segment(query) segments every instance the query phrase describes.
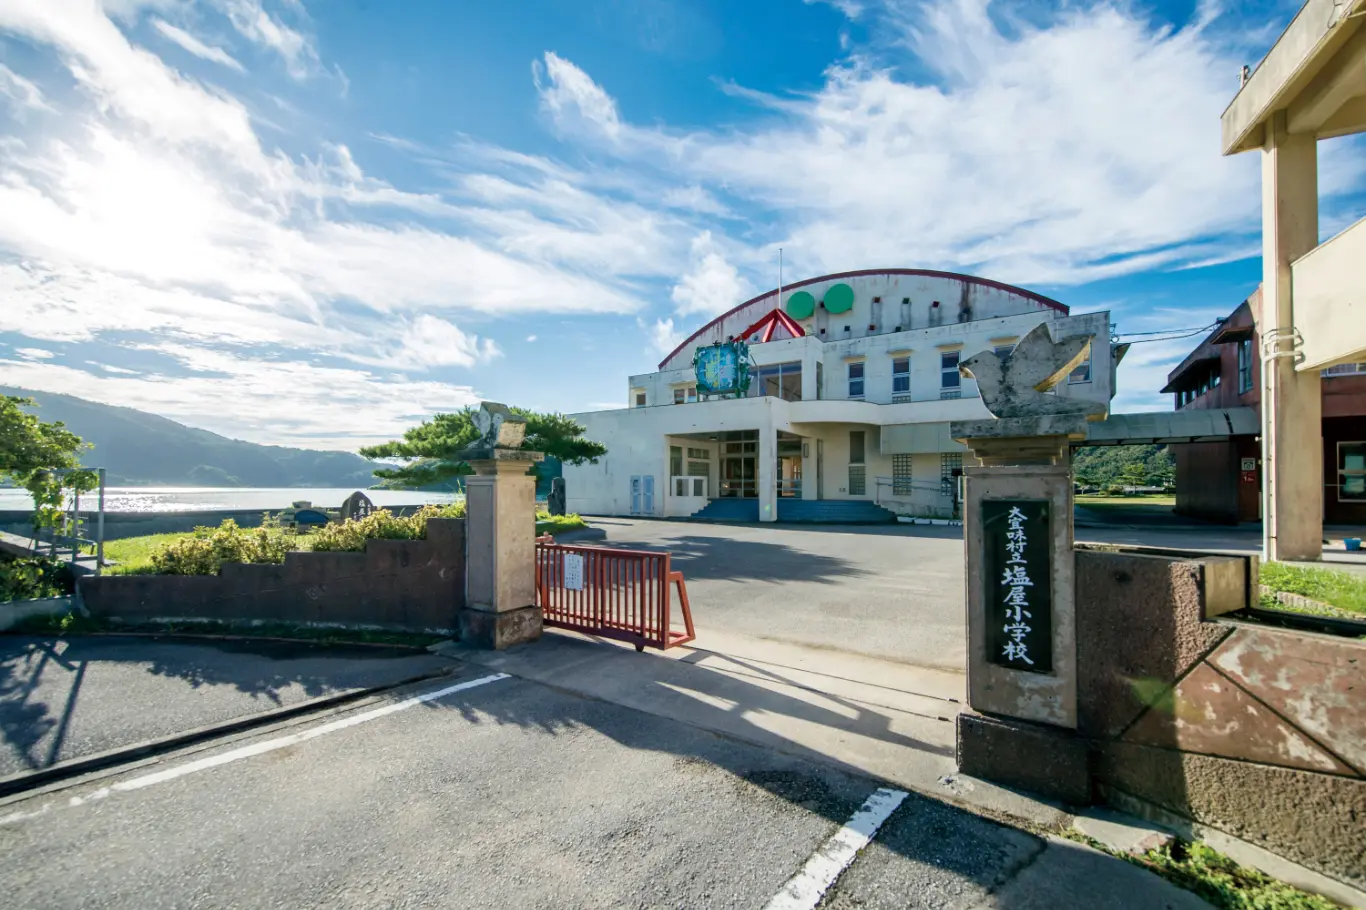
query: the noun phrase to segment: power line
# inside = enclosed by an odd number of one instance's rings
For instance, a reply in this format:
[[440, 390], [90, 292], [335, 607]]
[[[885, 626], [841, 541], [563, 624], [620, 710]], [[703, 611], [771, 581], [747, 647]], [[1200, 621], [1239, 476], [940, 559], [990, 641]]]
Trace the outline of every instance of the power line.
[[[1207, 332], [1219, 326], [1222, 321], [1217, 321], [1204, 326], [1192, 329], [1178, 329], [1159, 332], [1147, 332], [1125, 333], [1116, 337], [1116, 342], [1131, 344], [1176, 340], [1189, 337]], [[1128, 341], [1132, 338], [1139, 340]]]

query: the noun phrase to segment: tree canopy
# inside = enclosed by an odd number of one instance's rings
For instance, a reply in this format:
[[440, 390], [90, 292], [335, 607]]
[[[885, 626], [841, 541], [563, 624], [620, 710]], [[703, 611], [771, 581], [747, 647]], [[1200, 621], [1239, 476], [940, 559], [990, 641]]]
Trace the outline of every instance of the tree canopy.
[[[390, 486], [423, 487], [473, 472], [470, 466], [457, 458], [458, 453], [478, 439], [480, 435], [473, 422], [474, 408], [467, 407], [457, 412], [440, 414], [406, 431], [401, 439], [361, 448], [359, 453], [366, 458], [397, 458], [406, 460], [406, 464], [392, 468], [377, 469], [375, 473]], [[514, 407], [510, 411], [527, 420], [527, 432], [522, 448], [542, 452], [569, 464], [594, 463], [608, 451], [602, 444], [583, 438], [584, 426], [562, 414], [540, 413]]]
[[31, 398], [0, 395], [0, 478], [24, 487], [32, 494], [36, 505], [35, 524], [50, 524], [62, 499], [63, 489], [75, 487], [84, 490], [92, 488], [96, 481], [92, 472], [56, 476], [49, 471], [79, 468], [79, 452], [88, 447], [80, 437], [67, 430], [62, 422], [43, 422], [23, 408], [37, 406]]

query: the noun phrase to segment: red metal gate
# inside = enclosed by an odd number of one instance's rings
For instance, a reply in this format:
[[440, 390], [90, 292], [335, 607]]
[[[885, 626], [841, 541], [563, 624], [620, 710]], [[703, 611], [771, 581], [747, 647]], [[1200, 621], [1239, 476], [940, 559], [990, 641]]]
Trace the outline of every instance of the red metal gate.
[[[695, 636], [683, 573], [671, 570], [670, 554], [607, 548], [555, 544], [549, 537], [537, 539], [537, 596], [546, 626], [565, 628], [634, 644], [638, 651], [647, 646], [664, 649], [691, 641]], [[677, 587], [684, 631], [671, 630], [672, 587]]]

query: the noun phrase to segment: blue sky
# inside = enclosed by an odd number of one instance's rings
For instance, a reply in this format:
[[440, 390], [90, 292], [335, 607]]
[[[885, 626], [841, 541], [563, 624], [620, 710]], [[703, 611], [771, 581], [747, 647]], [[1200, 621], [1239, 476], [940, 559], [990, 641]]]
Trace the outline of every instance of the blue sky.
[[[650, 370], [677, 340], [719, 312], [775, 284], [780, 245], [790, 279], [864, 267], [926, 267], [968, 272], [1046, 292], [1080, 311], [1109, 308], [1121, 333], [1199, 326], [1233, 309], [1259, 279], [1259, 160], [1219, 156], [1219, 115], [1236, 91], [1238, 67], [1257, 62], [1297, 8], [1284, 2], [1165, 4], [960, 0], [533, 0], [487, 3], [450, 0], [0, 0], [0, 381], [150, 410], [189, 424], [254, 441], [341, 449], [392, 436], [424, 416], [484, 398], [569, 412], [625, 403], [625, 376]], [[1339, 140], [1320, 147], [1323, 232], [1334, 233], [1361, 212], [1366, 173], [1360, 142]], [[1121, 408], [1170, 407], [1155, 393], [1192, 340], [1135, 346], [1121, 373]]]

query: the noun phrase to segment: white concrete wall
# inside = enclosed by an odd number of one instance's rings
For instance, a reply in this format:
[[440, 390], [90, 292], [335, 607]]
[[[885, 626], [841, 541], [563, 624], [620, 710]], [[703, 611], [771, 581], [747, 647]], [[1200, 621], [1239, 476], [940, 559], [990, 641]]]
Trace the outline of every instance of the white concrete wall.
[[[982, 320], [1018, 314], [1049, 312], [1062, 315], [1061, 311], [1017, 290], [966, 280], [962, 277], [876, 273], [869, 275], [827, 278], [783, 289], [783, 300], [795, 291], [807, 291], [821, 302], [827, 289], [836, 284], [846, 284], [854, 291], [855, 301], [849, 313], [829, 314], [818, 306], [814, 316], [799, 321], [809, 334], [824, 342], [839, 341], [890, 332], [898, 327], [905, 330], [956, 324], [961, 321]], [[665, 370], [689, 367], [695, 346], [723, 341], [742, 332], [778, 306], [777, 291], [757, 298], [708, 328], [661, 365]], [[873, 323], [874, 297], [880, 298], [881, 319]], [[909, 298], [908, 312], [903, 319], [903, 300]]]

